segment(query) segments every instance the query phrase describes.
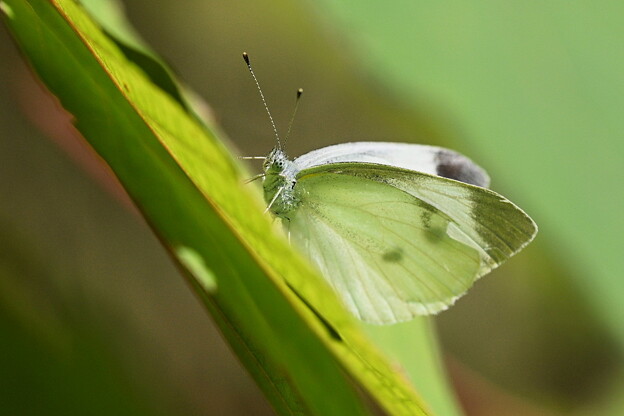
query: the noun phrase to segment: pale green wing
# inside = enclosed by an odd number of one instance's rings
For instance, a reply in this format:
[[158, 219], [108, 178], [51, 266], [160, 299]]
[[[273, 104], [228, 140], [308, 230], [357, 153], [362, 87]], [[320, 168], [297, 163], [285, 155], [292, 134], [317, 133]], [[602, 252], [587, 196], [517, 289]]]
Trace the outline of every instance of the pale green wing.
[[536, 232], [536, 225], [523, 211], [501, 196], [489, 190], [432, 175], [374, 164], [337, 163], [304, 170], [298, 175], [297, 194], [301, 204], [290, 218], [289, 229], [292, 240], [316, 265], [353, 313], [367, 323], [386, 324], [408, 320], [417, 315], [433, 314], [446, 308], [467, 291], [476, 279], [500, 264], [531, 241]]

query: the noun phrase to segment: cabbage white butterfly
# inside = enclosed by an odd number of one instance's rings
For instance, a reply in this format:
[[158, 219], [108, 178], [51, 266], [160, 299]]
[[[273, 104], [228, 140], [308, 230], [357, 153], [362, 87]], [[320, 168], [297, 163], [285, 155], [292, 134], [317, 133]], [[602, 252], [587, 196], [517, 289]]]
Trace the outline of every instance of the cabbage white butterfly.
[[[264, 159], [262, 172], [264, 194], [269, 210], [287, 225], [290, 239], [308, 257], [338, 294], [349, 311], [365, 322], [375, 324], [390, 324], [408, 320], [418, 315], [434, 314], [446, 309], [467, 291], [477, 279], [501, 264], [528, 244], [536, 235], [537, 227], [533, 220], [518, 207], [502, 196], [488, 189], [489, 177], [483, 169], [461, 154], [439, 147], [403, 143], [367, 142], [345, 143], [318, 149], [291, 160], [286, 157], [271, 117], [278, 144]], [[257, 85], [257, 81], [245, 52], [243, 56]], [[258, 85], [265, 108], [266, 103]]]

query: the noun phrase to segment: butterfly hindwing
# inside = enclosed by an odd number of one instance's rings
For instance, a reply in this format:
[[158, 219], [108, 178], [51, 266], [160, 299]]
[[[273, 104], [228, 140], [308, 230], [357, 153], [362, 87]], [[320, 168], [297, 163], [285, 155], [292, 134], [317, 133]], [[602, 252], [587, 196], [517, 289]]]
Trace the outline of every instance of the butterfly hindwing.
[[499, 264], [529, 242], [535, 231], [534, 223], [518, 208], [494, 192], [440, 177], [382, 165], [357, 163], [333, 163], [304, 170], [299, 173], [297, 186], [300, 205], [289, 221], [291, 238], [317, 266], [354, 314], [369, 323], [386, 324], [408, 320], [417, 315], [430, 314], [445, 309], [467, 290], [476, 279]]

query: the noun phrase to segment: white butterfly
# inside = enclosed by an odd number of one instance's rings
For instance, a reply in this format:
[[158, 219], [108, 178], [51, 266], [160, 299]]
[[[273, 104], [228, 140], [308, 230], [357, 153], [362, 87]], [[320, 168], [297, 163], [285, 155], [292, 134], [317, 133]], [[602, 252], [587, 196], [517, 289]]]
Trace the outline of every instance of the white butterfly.
[[263, 161], [263, 189], [269, 210], [284, 221], [292, 241], [316, 266], [353, 314], [365, 322], [376, 324], [389, 324], [408, 320], [418, 315], [434, 314], [447, 308], [468, 290], [477, 279], [501, 264], [528, 244], [535, 236], [538, 228], [531, 218], [509, 200], [488, 189], [489, 178], [485, 171], [465, 156], [444, 148], [404, 143], [369, 142], [345, 143], [315, 150], [291, 161], [281, 149], [279, 144]]

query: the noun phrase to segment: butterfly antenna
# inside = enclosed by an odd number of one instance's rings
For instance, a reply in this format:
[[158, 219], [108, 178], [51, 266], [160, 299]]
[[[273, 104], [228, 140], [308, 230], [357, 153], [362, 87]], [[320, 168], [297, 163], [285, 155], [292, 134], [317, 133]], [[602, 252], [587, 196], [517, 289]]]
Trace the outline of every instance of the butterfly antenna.
[[272, 116], [270, 112], [263, 93], [261, 89], [258, 81], [250, 63], [249, 57], [247, 53], [243, 51], [243, 57], [245, 62], [256, 85], [266, 111], [269, 117], [276, 139], [279, 150], [282, 148], [280, 139]]
[[285, 135], [284, 143], [286, 143], [290, 135], [294, 119], [296, 115], [299, 104], [300, 98], [303, 93], [303, 90], [304, 89], [300, 88], [297, 90], [295, 107], [291, 118], [289, 124], [286, 136]]

